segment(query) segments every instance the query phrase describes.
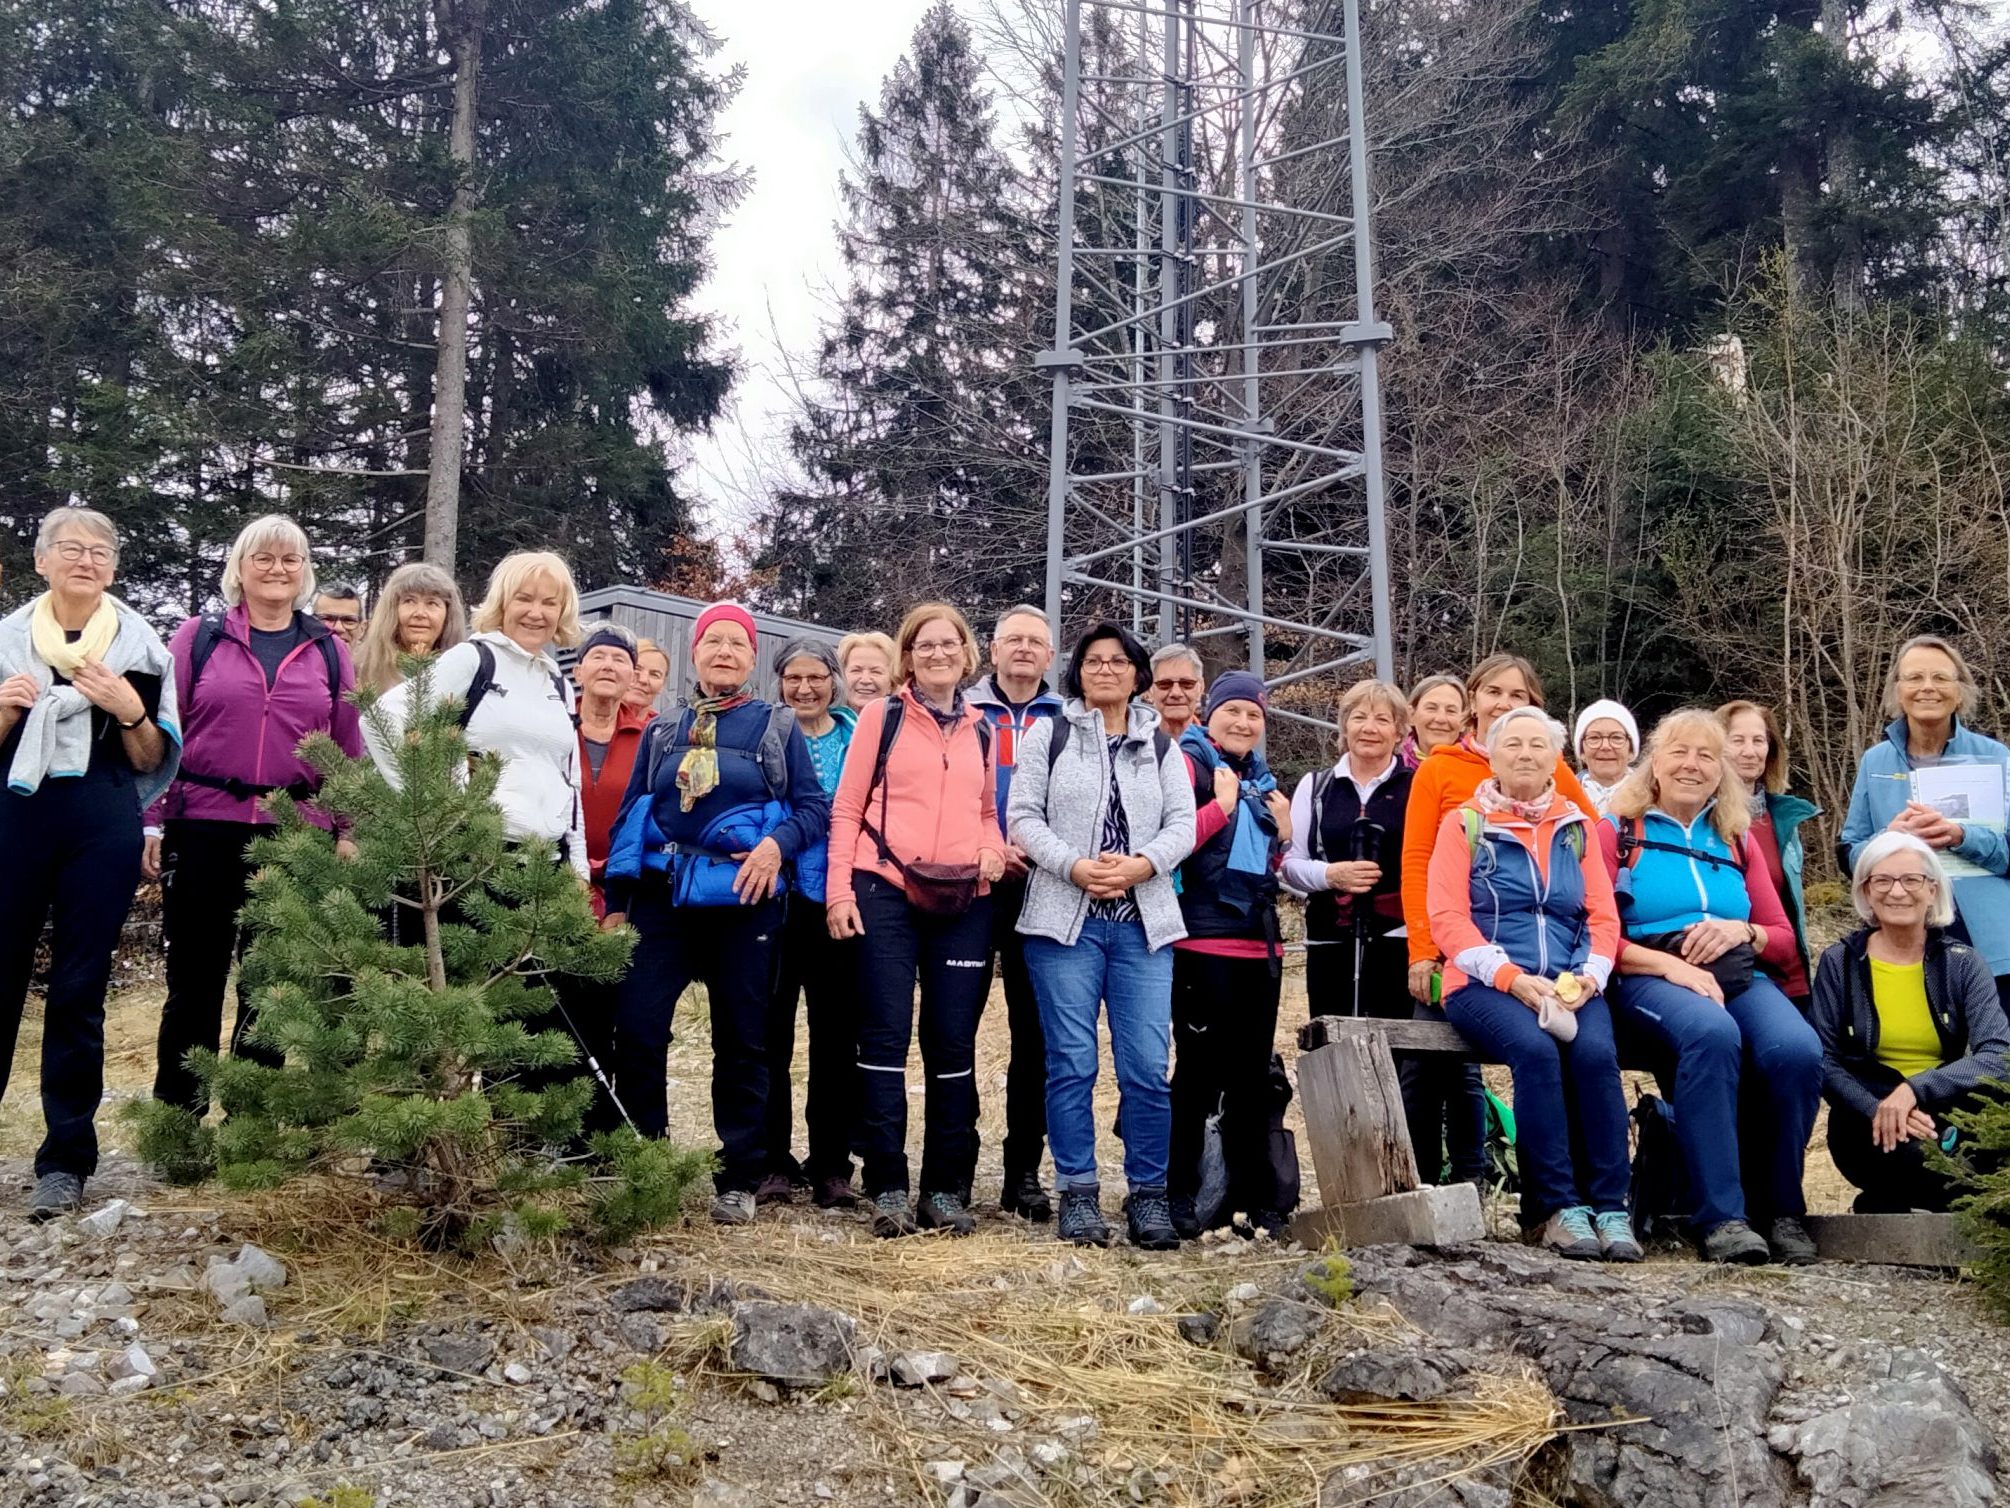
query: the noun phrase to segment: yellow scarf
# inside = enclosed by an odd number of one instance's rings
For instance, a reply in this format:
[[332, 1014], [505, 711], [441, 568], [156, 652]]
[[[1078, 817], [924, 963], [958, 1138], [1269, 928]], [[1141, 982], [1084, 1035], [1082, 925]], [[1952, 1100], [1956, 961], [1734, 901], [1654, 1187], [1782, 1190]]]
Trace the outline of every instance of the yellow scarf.
[[103, 596], [77, 641], [71, 643], [55, 615], [52, 594], [46, 592], [35, 602], [30, 623], [33, 647], [38, 657], [64, 678], [70, 680], [86, 661], [101, 660], [111, 647], [118, 632], [118, 615], [110, 596]]

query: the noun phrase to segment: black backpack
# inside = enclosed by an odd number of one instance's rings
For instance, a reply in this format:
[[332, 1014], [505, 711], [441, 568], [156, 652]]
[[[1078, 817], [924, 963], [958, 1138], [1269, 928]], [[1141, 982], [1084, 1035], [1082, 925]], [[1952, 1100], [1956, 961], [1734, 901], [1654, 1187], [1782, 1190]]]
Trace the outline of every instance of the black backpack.
[[1677, 1236], [1695, 1208], [1686, 1165], [1677, 1137], [1673, 1107], [1654, 1095], [1642, 1093], [1631, 1112], [1636, 1138], [1628, 1203], [1635, 1229], [1642, 1239]]
[[[193, 703], [196, 687], [206, 666], [226, 634], [226, 612], [212, 610], [201, 615], [191, 647], [190, 660], [188, 703]], [[333, 632], [312, 636], [324, 660], [332, 708], [341, 702], [341, 666]], [[182, 715], [186, 719], [187, 709], [184, 705]]]
[[[502, 695], [495, 688], [496, 661], [493, 647], [477, 638], [472, 641], [478, 660], [476, 672], [469, 685], [458, 720], [460, 728], [466, 729], [479, 705], [492, 693]], [[577, 713], [571, 711], [564, 677], [555, 671], [549, 674], [562, 706], [568, 706], [569, 714], [577, 721]]]
[[[1049, 718], [1052, 729], [1047, 754], [1047, 772], [1051, 775], [1062, 753], [1068, 745], [1072, 734], [1072, 726], [1062, 715]], [[1160, 727], [1154, 731], [1153, 740], [1155, 766], [1162, 764], [1172, 745], [1171, 737]]]

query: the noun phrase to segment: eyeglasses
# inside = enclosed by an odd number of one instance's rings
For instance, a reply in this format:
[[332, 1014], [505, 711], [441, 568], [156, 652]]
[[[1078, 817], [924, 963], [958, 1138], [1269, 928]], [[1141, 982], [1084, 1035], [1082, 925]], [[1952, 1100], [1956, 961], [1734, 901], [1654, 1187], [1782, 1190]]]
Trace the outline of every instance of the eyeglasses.
[[917, 658], [934, 658], [961, 655], [964, 647], [960, 639], [916, 642], [911, 646], [910, 653]]
[[1043, 650], [1050, 647], [1049, 641], [1044, 635], [1014, 634], [1000, 637], [995, 641], [999, 646], [1007, 649], [1034, 648]]
[[1114, 673], [1132, 667], [1132, 662], [1124, 657], [1088, 657], [1082, 663], [1082, 668], [1085, 672], [1100, 673]]
[[1588, 734], [1581, 740], [1584, 747], [1603, 747], [1607, 746], [1624, 747], [1630, 745], [1630, 740], [1626, 734], [1620, 733], [1596, 733]]
[[1916, 894], [1933, 886], [1935, 882], [1931, 876], [1921, 873], [1909, 873], [1897, 875], [1874, 875], [1865, 880], [1865, 888], [1868, 893], [1879, 896], [1888, 895], [1895, 889], [1911, 894]]
[[815, 672], [813, 673], [792, 673], [781, 676], [781, 684], [787, 688], [820, 687], [829, 685], [832, 679], [828, 672]]
[[1168, 678], [1156, 680], [1153, 684], [1155, 689], [1162, 693], [1176, 690], [1191, 693], [1197, 690], [1201, 683], [1197, 678]]
[[323, 623], [330, 626], [347, 625], [354, 625], [363, 621], [359, 613], [337, 613], [324, 611], [317, 615]]
[[1956, 675], [1946, 672], [1907, 672], [1897, 677], [1899, 685], [1915, 688], [1929, 685], [1939, 688], [1951, 687], [1957, 684], [1958, 679]]
[[50, 549], [60, 559], [68, 563], [75, 563], [86, 560], [99, 565], [110, 564], [116, 557], [116, 549], [106, 544], [92, 544], [71, 540], [55, 542]]
[[289, 572], [296, 572], [305, 565], [306, 556], [296, 553], [279, 555], [268, 552], [257, 552], [246, 557], [247, 562], [252, 568], [263, 571], [272, 569], [276, 566], [282, 567]]

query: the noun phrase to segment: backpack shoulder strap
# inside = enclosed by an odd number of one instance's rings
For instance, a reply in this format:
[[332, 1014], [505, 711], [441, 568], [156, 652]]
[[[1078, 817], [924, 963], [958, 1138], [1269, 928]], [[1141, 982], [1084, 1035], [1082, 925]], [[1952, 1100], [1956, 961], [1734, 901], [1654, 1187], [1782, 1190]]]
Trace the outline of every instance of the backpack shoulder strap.
[[323, 658], [327, 676], [331, 708], [339, 707], [341, 703], [341, 669], [340, 658], [335, 645], [335, 635], [330, 632], [318, 638], [318, 647]]
[[1162, 765], [1169, 752], [1174, 746], [1170, 735], [1161, 728], [1154, 731], [1153, 740], [1155, 765]]
[[458, 721], [461, 728], [466, 729], [477, 709], [493, 687], [497, 663], [492, 647], [479, 639], [472, 640], [478, 661], [476, 671], [469, 684]]
[[787, 769], [787, 749], [789, 732], [796, 727], [795, 713], [785, 704], [778, 703], [771, 706], [769, 718], [758, 748], [758, 760], [768, 784], [771, 797], [778, 800], [786, 799], [789, 788]]
[[1481, 813], [1469, 807], [1461, 807], [1461, 815], [1470, 857], [1476, 857], [1481, 847], [1484, 828], [1484, 819]]
[[1584, 822], [1571, 822], [1564, 831], [1564, 840], [1566, 848], [1575, 860], [1581, 864], [1587, 850], [1587, 842]]
[[1064, 717], [1053, 717], [1048, 720], [1052, 727], [1046, 761], [1047, 771], [1051, 775], [1072, 736], [1072, 725]]
[[[225, 613], [209, 610], [201, 615], [191, 644], [189, 686], [189, 701], [193, 701], [195, 689], [206, 666], [225, 634]], [[182, 708], [184, 718], [187, 709]]]
[[645, 731], [645, 746], [644, 750], [646, 789], [653, 794], [656, 788], [656, 779], [666, 744], [673, 747], [683, 735], [685, 719], [690, 715], [688, 708], [679, 708], [674, 717], [660, 715], [652, 720]]
[[1314, 773], [1310, 796], [1310, 832], [1308, 836], [1308, 850], [1313, 858], [1322, 862], [1326, 860], [1322, 819], [1324, 801], [1334, 779], [1332, 767]]
[[[899, 693], [887, 696], [883, 703], [884, 717], [871, 774], [861, 807], [861, 828], [872, 838], [882, 862], [901, 868], [884, 835], [884, 829], [890, 797], [886, 790], [886, 777], [890, 754], [904, 721], [904, 710]], [[882, 808], [880, 824], [876, 827], [867, 815], [874, 789], [881, 790]]]
[[1641, 843], [1639, 835], [1639, 819], [1632, 817], [1622, 817], [1619, 824], [1618, 849], [1621, 869], [1630, 869], [1637, 866]]

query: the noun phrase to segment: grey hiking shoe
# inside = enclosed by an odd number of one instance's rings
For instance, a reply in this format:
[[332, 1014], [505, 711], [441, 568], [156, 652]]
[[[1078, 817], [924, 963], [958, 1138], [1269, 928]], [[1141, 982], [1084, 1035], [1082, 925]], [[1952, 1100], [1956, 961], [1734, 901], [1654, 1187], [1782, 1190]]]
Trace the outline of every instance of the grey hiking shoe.
[[1702, 1255], [1707, 1261], [1744, 1265], [1760, 1265], [1771, 1261], [1772, 1252], [1764, 1239], [1743, 1220], [1732, 1220], [1717, 1224], [1704, 1233], [1701, 1242]]
[[1157, 1251], [1176, 1249], [1180, 1243], [1180, 1233], [1176, 1228], [1164, 1189], [1157, 1187], [1142, 1187], [1132, 1191], [1126, 1201], [1128, 1236], [1131, 1244], [1139, 1249]]
[[73, 1173], [53, 1171], [39, 1177], [30, 1199], [28, 1210], [29, 1219], [36, 1222], [44, 1222], [78, 1210], [83, 1202], [84, 1180]]
[[1811, 1265], [1819, 1260], [1819, 1251], [1813, 1239], [1800, 1219], [1793, 1217], [1780, 1217], [1771, 1222], [1766, 1235], [1774, 1260], [1784, 1265]]
[[914, 1234], [918, 1228], [914, 1210], [904, 1189], [888, 1189], [876, 1194], [872, 1200], [871, 1228], [875, 1236], [889, 1238]]
[[1059, 1239], [1073, 1244], [1107, 1247], [1113, 1239], [1111, 1228], [1102, 1216], [1099, 1199], [1099, 1190], [1093, 1187], [1076, 1187], [1060, 1189], [1060, 1205], [1057, 1233]]
[[1633, 1263], [1643, 1261], [1645, 1253], [1635, 1234], [1629, 1215], [1624, 1211], [1606, 1211], [1595, 1214], [1593, 1222], [1605, 1261], [1620, 1263]]
[[956, 1235], [969, 1235], [975, 1230], [975, 1218], [958, 1195], [947, 1190], [923, 1194], [919, 1205], [917, 1223], [923, 1229], [944, 1229]]
[[1524, 1239], [1528, 1244], [1540, 1246], [1554, 1254], [1573, 1260], [1599, 1260], [1604, 1253], [1589, 1207], [1573, 1206], [1555, 1211], [1540, 1225], [1525, 1232]]
[[717, 1194], [711, 1204], [711, 1217], [715, 1223], [726, 1225], [750, 1224], [755, 1218], [757, 1205], [754, 1193], [746, 1190], [727, 1190]]

